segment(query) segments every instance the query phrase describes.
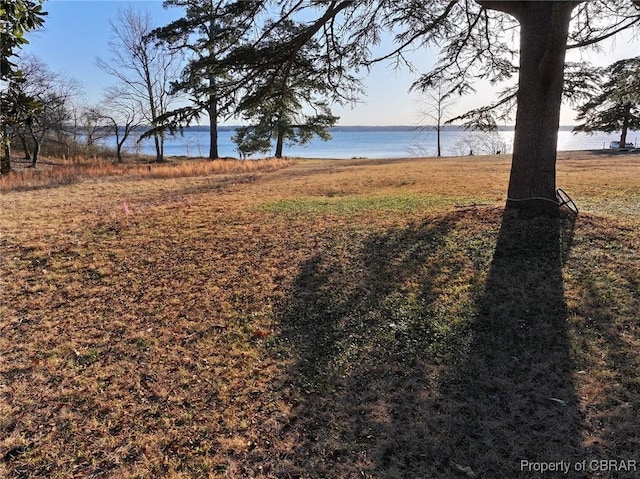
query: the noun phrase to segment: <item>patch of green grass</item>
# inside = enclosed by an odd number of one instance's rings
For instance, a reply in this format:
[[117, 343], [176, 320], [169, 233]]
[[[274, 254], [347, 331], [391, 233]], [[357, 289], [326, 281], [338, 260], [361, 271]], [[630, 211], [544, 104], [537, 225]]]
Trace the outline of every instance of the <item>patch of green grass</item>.
[[280, 199], [267, 202], [259, 207], [262, 211], [274, 213], [290, 213], [311, 215], [324, 213], [345, 214], [376, 211], [403, 212], [412, 213], [412, 212], [446, 208], [452, 206], [473, 204], [474, 199], [466, 197], [450, 197], [438, 195], [405, 194], [365, 196], [354, 195], [326, 197], [328, 196], [303, 197]]

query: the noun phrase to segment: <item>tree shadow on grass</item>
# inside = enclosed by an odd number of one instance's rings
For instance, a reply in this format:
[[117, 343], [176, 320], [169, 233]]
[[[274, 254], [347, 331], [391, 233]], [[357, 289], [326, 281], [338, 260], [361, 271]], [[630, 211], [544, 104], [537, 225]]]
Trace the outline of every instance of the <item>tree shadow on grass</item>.
[[584, 473], [573, 470], [583, 458], [581, 442], [581, 422], [573, 377], [576, 368], [571, 357], [571, 348], [568, 337], [568, 311], [564, 296], [562, 266], [571, 243], [573, 228], [572, 218], [522, 220], [507, 213], [503, 216], [497, 243], [482, 296], [478, 299], [478, 313], [471, 330], [471, 341], [464, 361], [448, 371], [441, 382], [441, 392], [448, 400], [447, 413], [451, 419], [453, 461], [474, 471], [480, 477], [540, 477], [531, 473], [545, 464], [554, 469], [541, 476], [583, 477]]
[[[281, 455], [273, 472], [277, 477], [507, 477], [536, 477], [522, 461], [575, 464], [581, 457], [580, 421], [572, 376], [574, 372], [566, 331], [567, 311], [564, 299], [561, 267], [570, 239], [562, 219], [522, 221], [494, 210], [460, 211], [404, 229], [393, 229], [342, 245], [337, 253], [331, 246], [308, 261], [298, 276], [288, 304], [279, 313], [283, 341], [287, 342], [296, 355], [289, 379], [296, 405], [281, 433], [283, 443], [296, 444], [295, 449]], [[489, 254], [500, 223], [493, 259]]]

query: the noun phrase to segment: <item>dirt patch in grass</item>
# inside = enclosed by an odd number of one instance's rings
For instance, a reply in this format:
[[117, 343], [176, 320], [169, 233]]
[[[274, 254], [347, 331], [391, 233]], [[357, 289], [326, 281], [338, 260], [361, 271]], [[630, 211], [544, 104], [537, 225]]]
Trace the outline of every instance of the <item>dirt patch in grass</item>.
[[[640, 190], [637, 159], [626, 158], [606, 169], [602, 158], [560, 161], [560, 182], [584, 208], [577, 220], [525, 221], [503, 216], [501, 206], [509, 165], [503, 157], [475, 160], [302, 161], [285, 169], [193, 178], [105, 179], [46, 190], [7, 193], [2, 196], [0, 339], [0, 475], [10, 478], [81, 477], [259, 477], [268, 478], [319, 477], [538, 477], [521, 470], [521, 460], [577, 464], [596, 459], [637, 460], [640, 339], [637, 321], [640, 308], [639, 217], [634, 211]], [[593, 470], [567, 473], [566, 477], [636, 477], [637, 471], [612, 474]]]

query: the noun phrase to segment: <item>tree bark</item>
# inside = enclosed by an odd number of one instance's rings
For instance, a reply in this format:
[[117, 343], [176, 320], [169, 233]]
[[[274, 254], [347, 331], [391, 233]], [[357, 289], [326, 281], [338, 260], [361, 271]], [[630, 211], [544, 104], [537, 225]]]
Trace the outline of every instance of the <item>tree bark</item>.
[[[210, 139], [209, 158], [214, 159], [219, 158], [218, 143], [218, 98], [216, 76], [211, 70], [208, 76], [209, 91], [208, 106], [208, 114], [210, 122]], [[215, 17], [216, 19], [215, 11], [211, 10], [211, 19], [208, 26], [208, 38], [209, 44], [208, 49], [210, 58], [216, 60], [215, 53], [216, 38]]]
[[479, 1], [485, 7], [504, 11], [516, 17], [520, 23], [520, 65], [514, 146], [506, 207], [518, 209], [522, 215], [528, 217], [557, 214], [556, 181], [557, 141], [563, 85], [563, 74], [568, 33], [572, 10], [581, 2], [557, 1], [533, 2], [526, 1], [510, 2]]
[[[40, 137], [34, 131], [32, 125], [29, 125], [29, 129], [34, 145], [33, 153], [30, 168], [36, 168], [39, 159], [39, 155], [41, 148], [41, 144], [44, 138], [44, 131], [41, 132]], [[25, 144], [26, 146], [26, 141]]]
[[162, 148], [162, 140], [159, 134], [155, 132], [154, 137], [154, 144], [156, 152], [156, 161], [158, 162], [162, 162], [164, 161]]
[[6, 175], [11, 172], [11, 165], [10, 148], [8, 145], [4, 145], [3, 154], [0, 158], [0, 176]]
[[620, 142], [620, 148], [626, 148], [628, 128], [629, 128], [630, 117], [631, 109], [632, 104], [627, 103], [624, 108], [623, 125], [622, 123]]
[[3, 176], [11, 172], [11, 160], [10, 139], [8, 133], [8, 127], [5, 123], [2, 126], [2, 133], [0, 136], [1, 143], [3, 143], [3, 151], [0, 157], [0, 176]]
[[38, 160], [39, 160], [39, 155], [41, 148], [41, 140], [38, 138], [34, 138], [34, 149], [32, 157], [31, 166], [31, 168], [36, 168]]
[[122, 140], [119, 136], [118, 128], [117, 123], [114, 129], [114, 130], [116, 137], [116, 154], [118, 163], [122, 163], [123, 162], [122, 153], [122, 149], [126, 136]]
[[[209, 159], [214, 159], [219, 158], [218, 143], [218, 126], [217, 97], [212, 94], [209, 97], [208, 113], [210, 126], [210, 138]], [[210, 86], [214, 80], [213, 81], [210, 77]]]
[[[159, 115], [156, 101], [157, 101], [155, 93], [153, 89], [153, 82], [150, 67], [151, 63], [147, 56], [145, 51], [142, 51], [140, 55], [142, 68], [143, 68], [145, 84], [146, 87], [152, 123], [154, 127], [158, 126], [156, 122]], [[156, 150], [156, 162], [164, 162], [164, 132], [157, 132], [153, 134], [155, 150]]]
[[283, 153], [284, 137], [285, 132], [284, 128], [283, 128], [279, 126], [278, 128], [275, 155], [276, 158], [282, 158]]
[[31, 155], [30, 150], [25, 137], [24, 134], [18, 134], [19, 138], [22, 145], [23, 151], [25, 156], [25, 160], [30, 161], [31, 161]]

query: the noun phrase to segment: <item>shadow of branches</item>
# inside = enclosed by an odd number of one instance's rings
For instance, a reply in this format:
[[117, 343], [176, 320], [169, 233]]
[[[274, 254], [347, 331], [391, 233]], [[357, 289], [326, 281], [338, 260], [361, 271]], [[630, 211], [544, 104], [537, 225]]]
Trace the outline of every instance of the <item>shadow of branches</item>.
[[328, 246], [302, 266], [286, 306], [278, 314], [284, 340], [297, 355], [288, 379], [297, 396], [296, 407], [280, 435], [296, 445], [295, 452], [284, 457], [275, 471], [277, 477], [352, 477], [355, 469], [361, 477], [513, 477], [522, 470], [521, 461], [577, 461], [581, 456], [580, 418], [572, 379], [574, 371], [566, 330], [567, 314], [562, 279], [562, 267], [572, 230], [563, 219], [526, 221], [501, 215], [498, 210], [470, 210], [453, 213], [404, 228], [397, 228]]

